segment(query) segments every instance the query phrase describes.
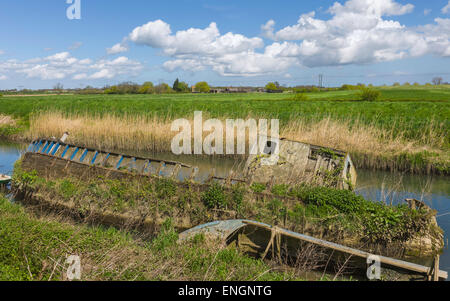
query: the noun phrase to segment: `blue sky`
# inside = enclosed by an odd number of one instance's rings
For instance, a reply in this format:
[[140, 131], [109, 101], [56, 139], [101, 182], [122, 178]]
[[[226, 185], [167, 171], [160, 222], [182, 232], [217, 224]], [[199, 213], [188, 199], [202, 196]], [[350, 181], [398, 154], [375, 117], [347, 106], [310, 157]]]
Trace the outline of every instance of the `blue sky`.
[[420, 1], [387, 0], [293, 1], [242, 1], [184, 0], [167, 2], [135, 0], [129, 1], [81, 0], [81, 20], [69, 20], [65, 12], [70, 5], [64, 0], [16, 1], [1, 1], [0, 6], [0, 89], [29, 88], [48, 88], [59, 82], [66, 87], [101, 86], [128, 80], [140, 83], [147, 81], [172, 83], [177, 77], [191, 84], [204, 79], [213, 85], [263, 85], [267, 82], [276, 80], [285, 85], [317, 84], [319, 74], [323, 74], [326, 87], [349, 83], [391, 84], [395, 82], [430, 82], [433, 77], [439, 75], [450, 82], [450, 2], [446, 0]]

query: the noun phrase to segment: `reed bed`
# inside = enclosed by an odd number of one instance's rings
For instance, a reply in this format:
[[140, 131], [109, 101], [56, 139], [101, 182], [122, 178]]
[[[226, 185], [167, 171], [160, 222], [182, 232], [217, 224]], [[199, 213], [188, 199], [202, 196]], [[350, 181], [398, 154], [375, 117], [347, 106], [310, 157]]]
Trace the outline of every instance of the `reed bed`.
[[[394, 122], [391, 128], [382, 128], [372, 124], [366, 124], [358, 119], [350, 121], [337, 120], [330, 117], [321, 119], [311, 120], [294, 119], [280, 126], [280, 136], [290, 139], [312, 144], [343, 150], [362, 158], [360, 164], [356, 163], [359, 167], [380, 167], [381, 161], [405, 154], [413, 156], [417, 154], [429, 154], [429, 159], [442, 162], [448, 166], [449, 158], [449, 153], [446, 147], [446, 137], [435, 132], [436, 125], [431, 122], [422, 131], [422, 136], [415, 139], [408, 138], [408, 132], [399, 130]], [[159, 152], [166, 152], [171, 150], [171, 141], [177, 133], [171, 131], [171, 120], [152, 116], [134, 115], [106, 115], [98, 116], [86, 114], [66, 114], [59, 111], [37, 113], [30, 118], [30, 129], [25, 134], [27, 139], [32, 140], [41, 137], [61, 137], [64, 132], [70, 132], [69, 142], [86, 145], [94, 148]], [[204, 121], [209, 117], [203, 116]], [[204, 137], [210, 133], [205, 132]]]
[[15, 120], [12, 117], [5, 115], [0, 114], [0, 126], [12, 126], [16, 124]]

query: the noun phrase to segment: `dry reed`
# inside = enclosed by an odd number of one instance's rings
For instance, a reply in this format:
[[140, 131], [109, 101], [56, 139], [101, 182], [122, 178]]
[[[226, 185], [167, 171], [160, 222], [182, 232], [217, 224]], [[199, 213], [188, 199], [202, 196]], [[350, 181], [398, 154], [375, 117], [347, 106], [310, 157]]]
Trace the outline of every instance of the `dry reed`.
[[0, 126], [9, 125], [13, 126], [14, 124], [15, 126], [15, 120], [9, 116], [5, 115], [1, 115], [0, 113]]
[[[157, 118], [136, 115], [112, 116], [114, 115], [94, 116], [85, 114], [68, 116], [60, 111], [38, 113], [31, 118], [29, 131], [25, 134], [27, 139], [36, 139], [40, 137], [60, 137], [66, 131], [70, 132], [69, 142], [86, 145], [95, 148], [160, 152], [171, 151], [171, 140], [177, 133], [171, 131], [171, 121]], [[338, 149], [379, 159], [389, 157], [393, 158], [397, 155], [406, 153], [411, 154], [421, 153], [425, 151], [436, 154], [441, 161], [448, 162], [448, 153], [445, 149], [445, 137], [440, 136], [433, 131], [434, 126], [431, 121], [428, 127], [423, 129], [423, 137], [416, 139], [408, 139], [405, 132], [399, 132], [394, 123], [390, 129], [383, 129], [374, 125], [365, 124], [358, 119], [352, 122], [333, 119], [330, 117], [314, 122], [299, 119], [290, 121], [280, 129], [280, 135], [286, 138], [312, 144]], [[363, 165], [371, 165], [369, 161]], [[210, 133], [204, 133], [205, 136]]]

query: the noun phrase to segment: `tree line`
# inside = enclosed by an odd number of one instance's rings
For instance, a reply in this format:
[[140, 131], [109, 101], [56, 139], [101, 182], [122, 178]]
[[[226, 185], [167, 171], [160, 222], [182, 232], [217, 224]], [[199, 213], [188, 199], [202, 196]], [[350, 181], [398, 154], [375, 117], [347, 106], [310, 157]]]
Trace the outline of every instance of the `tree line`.
[[210, 92], [210, 87], [208, 83], [203, 81], [197, 83], [193, 86], [189, 86], [185, 81], [181, 81], [177, 78], [171, 87], [168, 83], [161, 83], [155, 86], [151, 81], [146, 82], [141, 85], [131, 82], [124, 82], [117, 85], [109, 86], [103, 89], [105, 94], [156, 94], [179, 93], [192, 93], [190, 92], [206, 93]]

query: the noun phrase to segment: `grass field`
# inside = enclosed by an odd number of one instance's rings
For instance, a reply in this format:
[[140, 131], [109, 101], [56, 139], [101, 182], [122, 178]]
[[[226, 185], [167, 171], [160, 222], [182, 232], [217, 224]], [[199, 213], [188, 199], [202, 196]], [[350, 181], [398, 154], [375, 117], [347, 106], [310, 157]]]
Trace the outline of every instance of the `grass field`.
[[394, 121], [400, 129], [408, 129], [411, 137], [417, 136], [421, 131], [421, 127], [433, 121], [436, 129], [442, 132], [447, 130], [450, 124], [450, 89], [387, 88], [381, 89], [382, 93], [380, 101], [370, 103], [353, 101], [358, 99], [358, 91], [342, 91], [307, 94], [310, 101], [302, 102], [293, 102], [291, 94], [268, 94], [262, 93], [240, 94], [177, 94], [155, 95], [85, 95], [21, 97], [6, 97], [0, 98], [0, 113], [6, 115], [27, 119], [31, 113], [39, 111], [56, 110], [68, 113], [87, 113], [96, 115], [109, 114], [120, 114], [156, 115], [160, 117], [172, 119], [176, 117], [192, 117], [193, 111], [198, 110], [205, 112], [209, 112], [211, 117], [240, 117], [257, 116], [278, 118], [283, 122], [295, 119], [315, 120], [330, 116], [337, 119], [348, 120], [359, 119], [366, 123], [372, 123], [382, 127], [390, 127]]
[[[194, 111], [204, 111], [204, 118], [212, 117], [221, 119], [230, 118], [280, 118], [282, 135], [308, 142], [343, 149], [365, 158], [359, 161], [369, 162], [373, 156], [377, 156], [376, 163], [359, 164], [360, 167], [374, 167], [387, 158], [395, 156], [391, 161], [406, 160], [406, 166], [414, 163], [420, 167], [412, 169], [430, 169], [430, 164], [439, 164], [435, 169], [447, 170], [450, 144], [448, 132], [450, 125], [450, 87], [380, 87], [381, 95], [380, 100], [373, 102], [358, 101], [359, 91], [340, 91], [309, 93], [307, 101], [293, 101], [293, 95], [288, 93], [278, 94], [255, 93], [245, 94], [177, 94], [155, 95], [83, 95], [20, 97], [0, 97], [0, 114], [17, 118], [16, 127], [29, 128], [32, 121], [30, 137], [37, 135], [54, 134], [55, 125], [72, 124], [74, 119], [86, 125], [82, 132], [78, 131], [85, 139], [104, 140], [104, 136], [100, 135], [101, 129], [90, 131], [85, 128], [100, 127], [100, 120], [115, 118], [109, 125], [102, 125], [104, 134], [115, 135], [110, 126], [116, 124], [118, 138], [111, 144], [119, 146], [126, 145], [138, 147], [143, 144], [155, 145], [144, 139], [137, 141], [135, 133], [125, 133], [123, 127], [141, 127], [137, 134], [142, 137], [142, 132], [148, 132], [148, 136], [167, 136], [165, 140], [169, 140], [167, 128], [171, 120], [180, 117], [193, 118]], [[51, 111], [56, 120], [51, 120], [51, 115], [41, 113]], [[33, 131], [33, 127], [39, 127], [42, 131]], [[61, 123], [61, 117], [65, 117], [68, 121]], [[161, 133], [157, 132], [151, 128], [158, 128]], [[129, 135], [130, 139], [119, 136]], [[146, 123], [152, 127], [142, 127]], [[8, 131], [14, 133], [13, 128]]]

